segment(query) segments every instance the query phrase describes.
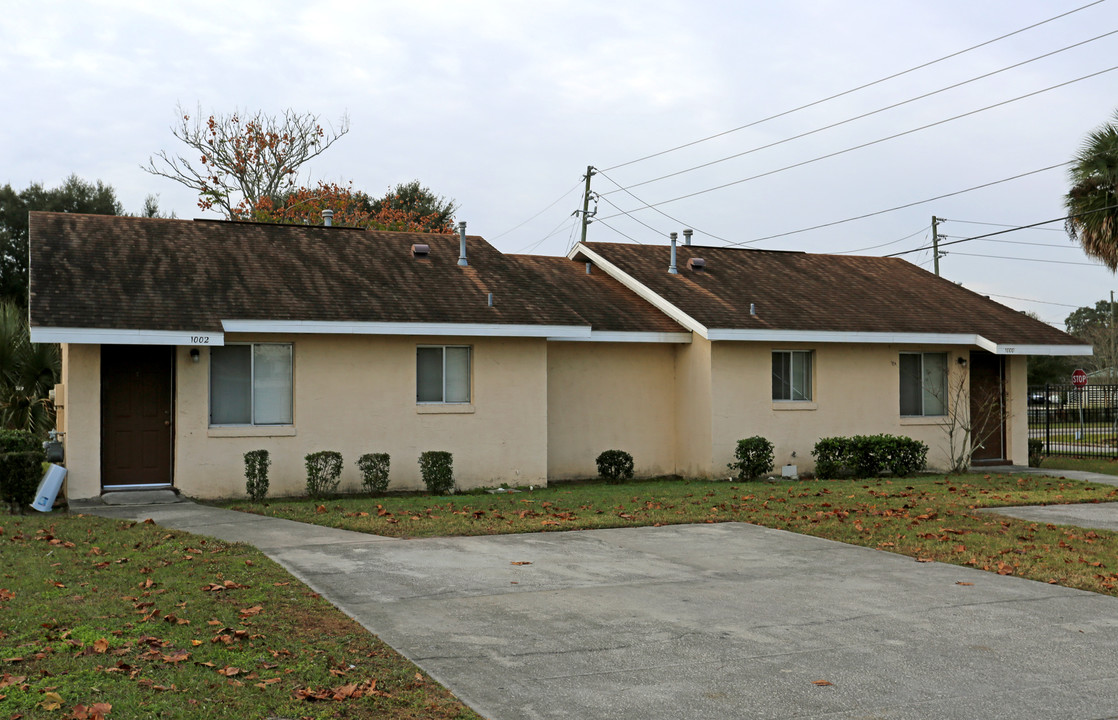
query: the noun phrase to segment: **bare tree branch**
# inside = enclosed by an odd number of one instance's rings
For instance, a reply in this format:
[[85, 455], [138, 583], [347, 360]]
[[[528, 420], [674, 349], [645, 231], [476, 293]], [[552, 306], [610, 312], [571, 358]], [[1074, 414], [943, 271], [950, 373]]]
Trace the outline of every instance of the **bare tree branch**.
[[349, 131], [349, 115], [343, 115], [337, 129], [324, 130], [317, 115], [286, 110], [279, 117], [259, 111], [250, 116], [243, 116], [236, 110], [229, 116], [211, 115], [204, 121], [200, 110], [193, 118], [179, 105], [180, 123], [172, 128], [172, 134], [197, 154], [193, 162], [185, 156], [162, 150], [153, 155], [142, 169], [154, 175], [171, 179], [199, 192], [198, 206], [204, 210], [216, 208], [233, 218], [254, 207], [260, 198], [277, 196], [295, 189], [300, 167], [322, 153]]

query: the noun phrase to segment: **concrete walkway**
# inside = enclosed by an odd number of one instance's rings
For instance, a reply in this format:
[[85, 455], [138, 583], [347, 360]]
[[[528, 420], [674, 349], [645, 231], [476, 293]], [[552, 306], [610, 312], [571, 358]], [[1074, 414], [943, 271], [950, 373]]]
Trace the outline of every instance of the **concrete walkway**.
[[[1118, 502], [1114, 503], [1086, 503], [1040, 506], [1029, 506], [989, 509], [984, 511], [1037, 522], [1079, 526], [1085, 528], [1118, 531]], [[996, 467], [974, 468], [976, 472], [993, 472], [1011, 474], [1028, 474], [1052, 476], [1118, 486], [1118, 476], [1082, 471], [1076, 471], [1015, 466], [1000, 466]]]
[[889, 719], [1118, 718], [1118, 599], [950, 565], [916, 562], [907, 557], [741, 523], [404, 541], [318, 527], [185, 503], [169, 505], [83, 507], [81, 512], [138, 520], [151, 518], [160, 525], [256, 546], [421, 667], [484, 716], [493, 720], [617, 718], [649, 719], [706, 718]]

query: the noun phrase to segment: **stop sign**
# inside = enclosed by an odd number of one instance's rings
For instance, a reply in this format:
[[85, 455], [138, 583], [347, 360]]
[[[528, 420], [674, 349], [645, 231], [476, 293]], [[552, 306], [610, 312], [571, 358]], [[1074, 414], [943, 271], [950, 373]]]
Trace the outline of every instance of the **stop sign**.
[[1082, 388], [1086, 386], [1088, 382], [1088, 376], [1084, 369], [1076, 369], [1072, 374], [1072, 382], [1076, 388]]

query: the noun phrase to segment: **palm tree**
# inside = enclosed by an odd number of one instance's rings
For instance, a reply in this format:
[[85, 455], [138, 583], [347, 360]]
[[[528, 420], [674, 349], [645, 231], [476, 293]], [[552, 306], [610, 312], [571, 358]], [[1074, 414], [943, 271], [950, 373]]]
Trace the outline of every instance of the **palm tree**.
[[30, 342], [28, 323], [21, 310], [8, 301], [0, 305], [0, 427], [12, 429], [25, 429], [44, 436], [54, 425], [54, 408], [48, 397], [60, 375], [60, 358], [58, 345]]
[[1064, 198], [1068, 216], [1065, 227], [1072, 240], [1080, 243], [1086, 253], [1104, 262], [1112, 272], [1118, 270], [1118, 111], [1114, 120], [1101, 126], [1089, 134], [1074, 159], [1070, 171], [1071, 189]]

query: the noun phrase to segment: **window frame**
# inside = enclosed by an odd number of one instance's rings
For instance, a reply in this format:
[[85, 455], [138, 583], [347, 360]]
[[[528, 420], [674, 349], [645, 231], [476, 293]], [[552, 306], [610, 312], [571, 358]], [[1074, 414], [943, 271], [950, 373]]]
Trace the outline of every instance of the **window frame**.
[[[771, 361], [775, 361], [778, 355], [789, 355], [788, 367], [790, 375], [788, 379], [789, 397], [776, 397], [774, 392], [771, 400], [775, 403], [814, 403], [814, 395], [815, 374], [814, 365], [814, 350], [804, 350], [772, 349], [771, 354]], [[800, 397], [796, 398], [797, 390], [794, 385], [794, 363], [796, 354], [807, 356], [807, 364], [808, 374], [806, 394], [800, 388]], [[775, 377], [775, 373], [771, 373], [771, 377]]]
[[[919, 358], [919, 390], [920, 414], [906, 414], [900, 406], [903, 395], [903, 389], [902, 385], [906, 379], [900, 359], [898, 359], [899, 381], [898, 386], [899, 390], [898, 409], [901, 418], [942, 418], [947, 417], [950, 411], [948, 394], [950, 370], [949, 360], [951, 355], [945, 351], [904, 351], [899, 353], [900, 356], [915, 356]], [[926, 369], [926, 358], [930, 355], [943, 357], [942, 388], [942, 412], [933, 414], [927, 412], [925, 400], [925, 395], [930, 392], [927, 383], [929, 375]]]
[[[460, 344], [417, 344], [416, 349], [416, 373], [415, 380], [416, 406], [470, 406], [473, 401], [472, 379], [473, 367], [473, 346]], [[442, 383], [440, 400], [419, 400], [420, 387], [419, 354], [422, 349], [439, 349], [441, 353], [441, 375]], [[466, 400], [446, 400], [447, 394], [447, 349], [464, 349], [466, 353], [466, 367], [465, 371], [466, 383]]]
[[[208, 356], [208, 428], [273, 428], [294, 427], [295, 404], [294, 399], [294, 342], [233, 342], [210, 348]], [[213, 416], [214, 411], [213, 394], [213, 351], [219, 347], [245, 347], [249, 347], [249, 409], [250, 419], [248, 423], [215, 423]], [[290, 421], [275, 423], [256, 423], [256, 346], [277, 346], [286, 347], [288, 351], [290, 373], [288, 381], [291, 402]]]

